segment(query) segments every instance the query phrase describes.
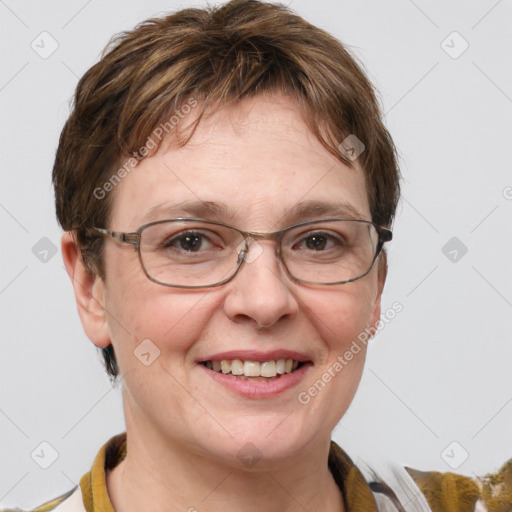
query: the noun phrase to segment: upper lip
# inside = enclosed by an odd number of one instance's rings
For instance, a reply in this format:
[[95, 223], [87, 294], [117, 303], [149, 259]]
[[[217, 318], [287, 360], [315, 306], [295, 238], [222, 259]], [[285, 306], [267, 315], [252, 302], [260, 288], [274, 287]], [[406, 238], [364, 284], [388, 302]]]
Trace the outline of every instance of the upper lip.
[[255, 350], [234, 350], [218, 353], [199, 359], [198, 362], [201, 363], [208, 361], [223, 360], [233, 360], [237, 359], [247, 361], [256, 361], [261, 362], [282, 359], [292, 359], [301, 362], [310, 361], [310, 358], [305, 354], [300, 352], [283, 349], [276, 349], [278, 350], [266, 351], [266, 352]]

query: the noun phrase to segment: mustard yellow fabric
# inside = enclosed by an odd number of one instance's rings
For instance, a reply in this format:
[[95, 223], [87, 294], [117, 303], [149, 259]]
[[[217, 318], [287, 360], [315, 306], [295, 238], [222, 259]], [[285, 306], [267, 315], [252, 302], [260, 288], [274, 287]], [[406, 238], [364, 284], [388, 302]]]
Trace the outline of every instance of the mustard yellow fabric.
[[[488, 512], [512, 512], [512, 458], [497, 473], [474, 479], [448, 472], [444, 473], [433, 471], [420, 471], [410, 468], [405, 468], [425, 496], [433, 512], [473, 512], [478, 499], [484, 500]], [[126, 455], [126, 431], [113, 437], [102, 446], [95, 459], [92, 468], [79, 480], [86, 512], [115, 512], [107, 492], [106, 481], [106, 473], [122, 461]], [[365, 480], [362, 474], [349, 457], [335, 442], [331, 441], [328, 465], [333, 476], [342, 491], [345, 501], [344, 505], [347, 512], [378, 512], [370, 486]], [[68, 497], [74, 489], [63, 495], [47, 502], [30, 512], [49, 512]], [[385, 484], [376, 486], [391, 498], [395, 497], [393, 492]], [[0, 512], [23, 512], [18, 509], [4, 509]]]
[[476, 502], [480, 496], [479, 489], [476, 483], [471, 479], [467, 477], [448, 472], [442, 473], [433, 471], [425, 472], [418, 471], [410, 468], [405, 468], [413, 478], [418, 486], [421, 490], [434, 512], [440, 511], [447, 512], [473, 512], [475, 507]]

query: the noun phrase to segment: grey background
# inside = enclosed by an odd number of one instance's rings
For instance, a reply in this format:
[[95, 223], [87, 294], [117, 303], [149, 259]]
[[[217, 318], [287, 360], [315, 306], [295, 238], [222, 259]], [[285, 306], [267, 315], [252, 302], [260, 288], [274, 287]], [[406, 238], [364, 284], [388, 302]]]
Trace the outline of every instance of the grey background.
[[[328, 0], [293, 0], [290, 6], [311, 22], [341, 38], [361, 60], [380, 93], [387, 124], [401, 153], [404, 194], [394, 228], [395, 239], [390, 246], [390, 270], [383, 300], [383, 312], [398, 300], [404, 309], [372, 340], [366, 369], [355, 401], [333, 435], [357, 460], [354, 435], [401, 464], [424, 470], [453, 471], [472, 476], [495, 470], [512, 455], [512, 264], [512, 176], [510, 160], [512, 108], [512, 1]], [[0, 164], [1, 168], [0, 217], [2, 232], [0, 278], [1, 356], [0, 445], [0, 503], [5, 506], [31, 507], [67, 491], [88, 471], [99, 448], [113, 435], [124, 430], [120, 391], [111, 388], [95, 348], [82, 331], [70, 283], [63, 266], [59, 247], [60, 231], [55, 220], [50, 175], [57, 142], [77, 79], [95, 62], [111, 35], [153, 15], [204, 2], [145, 0], [84, 0], [52, 1], [0, 0]], [[52, 42], [39, 34], [46, 30], [58, 43], [57, 51], [44, 60], [31, 47], [31, 43], [49, 49]], [[52, 449], [40, 444], [47, 441], [59, 455], [47, 470], [37, 465], [50, 462]], [[460, 55], [466, 40], [470, 47]]]

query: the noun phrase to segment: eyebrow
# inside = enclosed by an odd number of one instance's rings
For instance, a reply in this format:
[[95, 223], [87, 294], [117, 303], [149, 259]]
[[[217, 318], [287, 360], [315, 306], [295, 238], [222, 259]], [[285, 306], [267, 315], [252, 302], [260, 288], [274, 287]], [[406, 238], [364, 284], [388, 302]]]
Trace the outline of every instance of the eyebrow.
[[[198, 201], [186, 201], [176, 204], [162, 203], [150, 208], [142, 218], [143, 223], [150, 222], [159, 218], [170, 218], [188, 215], [195, 217], [209, 220], [232, 221], [239, 216], [237, 210], [230, 208], [222, 202], [206, 201], [196, 200]], [[352, 219], [364, 219], [364, 217], [354, 206], [349, 203], [343, 202], [334, 202], [314, 200], [309, 200], [297, 203], [282, 216], [279, 221], [287, 225], [294, 222], [319, 217], [334, 217]]]

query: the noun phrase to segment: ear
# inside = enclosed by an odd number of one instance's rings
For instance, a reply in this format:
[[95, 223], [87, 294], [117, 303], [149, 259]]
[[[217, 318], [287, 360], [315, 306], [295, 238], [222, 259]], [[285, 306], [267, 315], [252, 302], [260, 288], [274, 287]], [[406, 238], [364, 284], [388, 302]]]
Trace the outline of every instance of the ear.
[[84, 330], [89, 339], [98, 347], [103, 348], [111, 344], [110, 335], [108, 328], [106, 312], [104, 306], [104, 282], [99, 276], [90, 274], [85, 266], [79, 249], [74, 237], [74, 232], [66, 232], [62, 235], [61, 242], [61, 250], [65, 266], [73, 287], [78, 311]]
[[378, 328], [378, 324], [380, 320], [381, 312], [381, 299], [384, 286], [386, 280], [388, 267], [387, 264], [387, 255], [384, 249], [379, 256], [379, 259], [377, 263], [377, 289], [371, 306], [369, 328], [373, 334]]

